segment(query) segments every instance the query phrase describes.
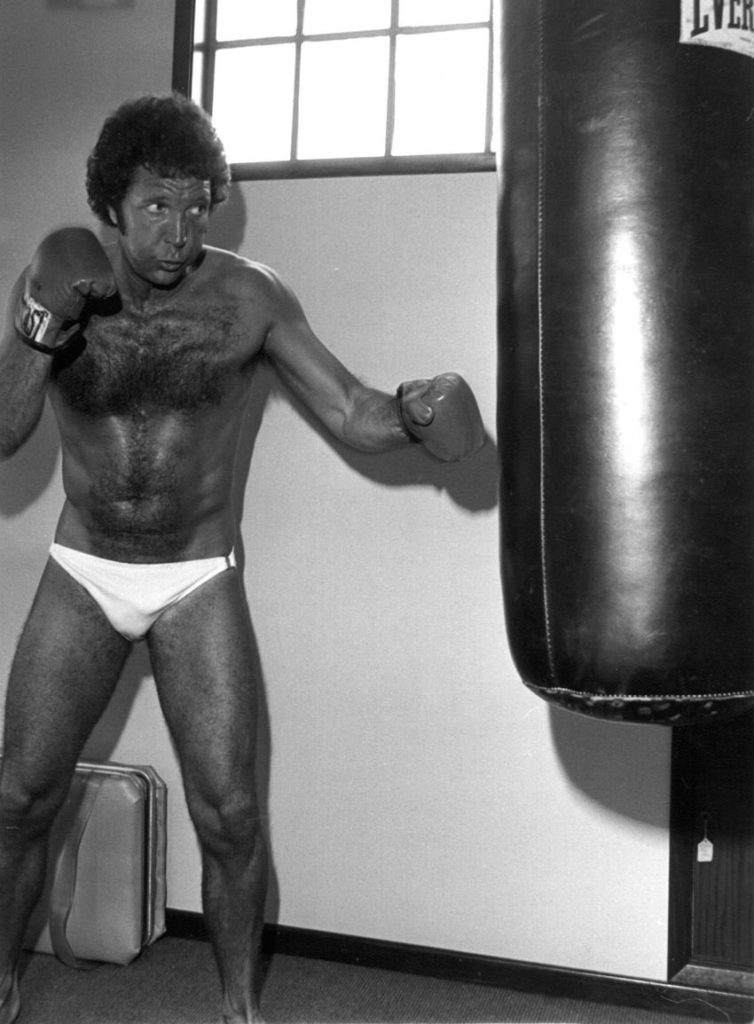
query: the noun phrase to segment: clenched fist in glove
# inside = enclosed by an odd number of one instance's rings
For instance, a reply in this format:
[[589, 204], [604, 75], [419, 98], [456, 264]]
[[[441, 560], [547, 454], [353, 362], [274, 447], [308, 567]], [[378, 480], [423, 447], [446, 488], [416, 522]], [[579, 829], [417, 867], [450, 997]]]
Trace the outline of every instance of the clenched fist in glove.
[[448, 372], [429, 380], [419, 380], [402, 383], [397, 390], [398, 405], [404, 427], [412, 438], [422, 443], [429, 452], [442, 461], [454, 462], [471, 456], [482, 447], [485, 441], [485, 431], [475, 397], [466, 381], [458, 374]]
[[49, 355], [61, 350], [71, 338], [89, 299], [104, 299], [116, 293], [117, 289], [111, 265], [97, 238], [90, 230], [83, 228], [64, 228], [51, 233], [40, 244], [25, 274], [24, 289], [15, 312], [16, 327], [24, 343]]

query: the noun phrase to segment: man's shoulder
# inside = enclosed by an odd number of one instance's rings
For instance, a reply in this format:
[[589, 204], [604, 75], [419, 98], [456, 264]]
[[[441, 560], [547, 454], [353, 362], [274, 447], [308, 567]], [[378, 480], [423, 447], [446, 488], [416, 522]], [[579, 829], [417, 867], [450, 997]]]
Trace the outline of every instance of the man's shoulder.
[[275, 283], [279, 281], [277, 273], [267, 265], [224, 249], [211, 246], [205, 246], [204, 251], [207, 268], [218, 274], [228, 274], [242, 281], [251, 281], [262, 285], [266, 283]]
[[206, 272], [211, 279], [218, 282], [241, 297], [245, 295], [249, 297], [267, 296], [271, 298], [285, 288], [275, 270], [260, 262], [255, 261], [226, 250], [211, 246], [204, 246], [205, 257], [204, 264]]

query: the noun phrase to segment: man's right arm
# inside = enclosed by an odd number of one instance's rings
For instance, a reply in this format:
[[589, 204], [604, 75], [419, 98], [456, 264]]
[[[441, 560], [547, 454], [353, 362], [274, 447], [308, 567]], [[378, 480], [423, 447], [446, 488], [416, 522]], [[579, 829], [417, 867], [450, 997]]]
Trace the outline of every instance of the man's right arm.
[[51, 357], [26, 346], [16, 325], [16, 311], [23, 300], [26, 278], [26, 270], [18, 280], [11, 293], [6, 313], [4, 327], [0, 341], [0, 459], [6, 459], [15, 453], [32, 433], [40, 418], [50, 377]]
[[5, 325], [0, 344], [0, 458], [8, 458], [23, 444], [33, 431], [42, 413], [53, 356], [68, 344], [82, 316], [88, 299], [104, 299], [117, 291], [114, 274], [102, 246], [92, 232], [84, 228], [65, 228], [51, 233], [39, 245], [32, 260], [15, 285], [8, 304]]

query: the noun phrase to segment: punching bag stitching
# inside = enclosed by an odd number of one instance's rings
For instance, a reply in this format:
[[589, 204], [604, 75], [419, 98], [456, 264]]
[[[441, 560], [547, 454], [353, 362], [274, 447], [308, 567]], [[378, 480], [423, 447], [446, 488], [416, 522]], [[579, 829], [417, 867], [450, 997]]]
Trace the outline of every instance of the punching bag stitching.
[[544, 624], [550, 676], [555, 685], [557, 681], [550, 616], [548, 568], [546, 546], [546, 478], [545, 455], [545, 427], [546, 423], [544, 391], [544, 311], [543, 294], [545, 215], [545, 160], [546, 156], [544, 107], [545, 103], [545, 53], [544, 30], [545, 22], [543, 0], [538, 1], [538, 70], [537, 125], [537, 311], [538, 337], [539, 409], [540, 445], [540, 558], [541, 562]]
[[[739, 698], [748, 698], [754, 696], [754, 690], [720, 693], [660, 694], [626, 694], [622, 693], [604, 694], [598, 694], [593, 691], [585, 691], [559, 686], [547, 688], [548, 692], [553, 694], [558, 693], [584, 697], [594, 702], [617, 702], [624, 703], [642, 701], [669, 701], [684, 702], [696, 700], [723, 700]], [[537, 689], [546, 689], [536, 684], [528, 684]]]

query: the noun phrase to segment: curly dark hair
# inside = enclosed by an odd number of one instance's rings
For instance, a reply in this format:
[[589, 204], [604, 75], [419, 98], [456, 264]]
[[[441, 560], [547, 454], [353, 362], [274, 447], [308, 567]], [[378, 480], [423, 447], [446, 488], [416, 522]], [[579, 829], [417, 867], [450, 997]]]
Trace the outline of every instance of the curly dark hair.
[[214, 208], [228, 197], [230, 172], [222, 144], [206, 112], [193, 101], [178, 93], [163, 96], [148, 95], [125, 102], [106, 119], [94, 148], [87, 161], [86, 189], [89, 205], [99, 219], [110, 226], [117, 226], [110, 215], [110, 209], [117, 211], [131, 183], [135, 169], [142, 166], [163, 177], [197, 178], [210, 183], [211, 204]]

